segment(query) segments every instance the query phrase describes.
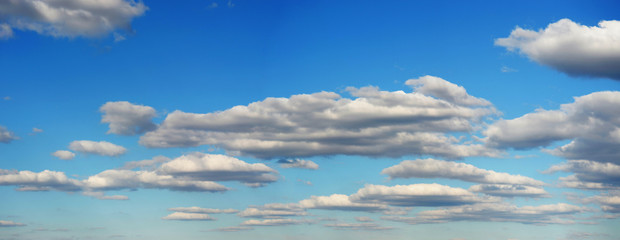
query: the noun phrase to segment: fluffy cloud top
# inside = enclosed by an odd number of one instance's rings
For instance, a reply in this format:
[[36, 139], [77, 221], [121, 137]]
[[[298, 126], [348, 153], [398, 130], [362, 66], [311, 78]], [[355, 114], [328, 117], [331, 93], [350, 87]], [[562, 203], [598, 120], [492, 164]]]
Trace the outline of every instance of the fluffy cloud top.
[[18, 191], [46, 191], [50, 190], [67, 191], [76, 191], [80, 190], [81, 183], [77, 180], [68, 178], [63, 172], [59, 172], [46, 170], [38, 173], [29, 171], [13, 171], [0, 169], [0, 185], [10, 185], [19, 186]]
[[122, 135], [132, 135], [144, 133], [144, 132], [154, 130], [157, 126], [151, 121], [156, 115], [156, 111], [152, 107], [141, 105], [137, 105], [124, 101], [120, 101], [116, 102], [108, 102], [100, 107], [100, 112], [104, 113], [101, 122], [104, 123], [109, 123], [109, 129], [107, 133], [110, 133]]
[[[40, 34], [58, 37], [74, 37], [78, 36], [95, 37], [104, 35], [119, 29], [127, 31], [131, 31], [131, 20], [135, 17], [143, 15], [147, 8], [142, 2], [136, 2], [132, 0], [108, 0], [104, 1], [88, 0], [67, 0], [63, 1], [49, 0], [9, 0], [7, 1], [0, 1], [0, 19], [8, 21], [0, 27], [4, 28], [8, 27], [17, 29], [34, 31]], [[4, 30], [5, 33], [10, 31]]]
[[102, 141], [98, 142], [85, 140], [81, 140], [79, 141], [74, 141], [70, 143], [69, 148], [74, 151], [88, 154], [92, 154], [106, 156], [118, 156], [123, 154], [127, 151], [124, 147], [110, 143], [111, 142]]
[[531, 178], [519, 175], [513, 175], [506, 173], [501, 173], [490, 170], [481, 169], [469, 164], [431, 159], [406, 160], [396, 165], [385, 169], [380, 173], [388, 175], [392, 178], [444, 178], [457, 179], [470, 182], [497, 184], [507, 184], [538, 185], [543, 185], [543, 182], [535, 180]]
[[384, 203], [394, 206], [452, 206], [486, 202], [493, 202], [498, 200], [490, 197], [481, 197], [464, 189], [451, 187], [433, 183], [435, 184], [423, 184], [401, 185], [392, 186], [374, 185], [368, 185], [361, 189], [356, 193], [350, 196], [350, 199], [355, 202]]
[[172, 220], [191, 221], [203, 221], [216, 220], [207, 214], [201, 213], [193, 213], [179, 212], [175, 212], [168, 215], [169, 216], [162, 217], [162, 219], [167, 220]]
[[200, 114], [175, 111], [169, 114], [157, 130], [149, 132], [141, 137], [140, 143], [148, 147], [184, 147], [204, 145], [214, 145], [231, 152], [265, 159], [276, 158], [292, 159], [301, 157], [344, 154], [351, 155], [400, 157], [406, 155], [433, 155], [451, 158], [458, 158], [470, 156], [494, 156], [498, 153], [479, 144], [464, 143], [461, 139], [454, 137], [451, 133], [473, 131], [475, 125], [484, 117], [496, 113], [495, 109], [485, 100], [469, 96], [463, 88], [436, 77], [428, 76], [407, 82], [415, 87], [414, 92], [408, 93], [401, 91], [382, 91], [375, 87], [347, 88], [347, 91], [355, 98], [349, 99], [332, 92], [322, 92], [311, 94], [294, 95], [289, 98], [270, 98], [244, 106], [238, 106], [219, 112]]
[[541, 64], [546, 65], [570, 75], [579, 76], [612, 78], [611, 79], [620, 80], [620, 21], [602, 21], [596, 26], [591, 27], [582, 25], [567, 19], [563, 19], [549, 25], [546, 29], [535, 31], [523, 29], [519, 27], [512, 31], [509, 37], [497, 39], [494, 44], [508, 48], [511, 52], [518, 49], [520, 53]]
[[494, 147], [503, 148], [513, 148], [522, 149], [543, 146], [547, 146], [556, 141], [571, 140], [568, 144], [548, 151], [552, 154], [570, 159], [583, 159], [602, 162], [610, 162], [619, 163], [620, 157], [620, 113], [620, 92], [614, 91], [603, 91], [575, 98], [575, 102], [561, 105], [560, 110], [539, 110], [515, 119], [498, 121], [489, 126], [485, 132], [487, 144]]
[[69, 151], [63, 150], [60, 150], [53, 152], [51, 155], [63, 160], [70, 160], [74, 158], [75, 157], [75, 153]]
[[9, 143], [14, 140], [19, 139], [14, 133], [10, 131], [5, 127], [0, 125], [0, 143]]
[[301, 168], [306, 169], [317, 170], [320, 166], [314, 162], [309, 160], [295, 159], [283, 159], [278, 161], [278, 162], [282, 168]]
[[560, 178], [562, 181], [562, 186], [567, 187], [583, 189], [588, 189], [609, 190], [620, 189], [620, 165], [609, 163], [603, 163], [585, 160], [570, 160], [565, 163], [552, 166], [546, 173], [552, 173], [561, 171], [564, 172], [572, 172], [576, 174]]

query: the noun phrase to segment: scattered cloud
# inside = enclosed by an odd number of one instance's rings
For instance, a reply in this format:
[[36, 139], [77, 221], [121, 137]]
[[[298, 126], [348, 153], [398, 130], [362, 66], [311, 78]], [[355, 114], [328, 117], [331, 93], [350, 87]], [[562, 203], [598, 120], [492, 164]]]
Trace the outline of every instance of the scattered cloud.
[[88, 37], [96, 37], [105, 35], [118, 29], [131, 32], [131, 22], [133, 18], [143, 15], [148, 8], [141, 2], [121, 0], [99, 1], [88, 1], [70, 0], [64, 1], [42, 0], [26, 0], [22, 1], [0, 1], [0, 19], [7, 21], [0, 26], [5, 35], [7, 31], [12, 34], [11, 28], [16, 29], [34, 31], [43, 35], [49, 35], [55, 37], [67, 37], [71, 38], [79, 36]]
[[305, 224], [310, 223], [312, 222], [308, 220], [294, 219], [290, 219], [282, 218], [280, 219], [269, 219], [259, 220], [253, 219], [245, 221], [240, 225], [245, 226], [277, 226], [294, 225]]
[[175, 212], [161, 218], [164, 220], [170, 220], [191, 221], [207, 221], [216, 220], [207, 214], [199, 213], [191, 213], [179, 212]]
[[620, 189], [620, 165], [612, 163], [603, 163], [585, 160], [568, 160], [567, 162], [552, 166], [543, 173], [568, 172], [572, 172], [576, 174], [565, 177], [561, 177], [561, 186], [574, 188], [596, 190], [605, 190]]
[[89, 177], [83, 181], [85, 188], [99, 190], [115, 190], [126, 189], [149, 188], [167, 189], [177, 191], [195, 191], [220, 192], [230, 190], [226, 187], [213, 181], [205, 181], [182, 178], [178, 178], [170, 175], [160, 174], [156, 172], [150, 171], [113, 170], [107, 170]]
[[460, 221], [508, 222], [514, 222], [528, 224], [572, 224], [576, 222], [570, 218], [575, 214], [587, 211], [585, 207], [577, 206], [563, 203], [535, 206], [527, 206], [519, 207], [506, 203], [483, 203], [471, 205], [459, 206], [419, 212], [417, 216], [411, 217], [389, 216], [380, 217], [384, 220], [403, 222], [411, 224], [419, 224], [440, 223]]
[[392, 227], [386, 227], [379, 225], [375, 223], [371, 223], [365, 222], [367, 223], [335, 223], [325, 224], [324, 226], [332, 228], [339, 230], [346, 230], [365, 231], [389, 230], [394, 228]]
[[206, 7], [212, 9], [214, 8], [217, 8], [218, 7], [218, 3], [214, 2], [213, 2], [208, 6]]
[[436, 77], [426, 76], [418, 79], [409, 80], [407, 84], [414, 87], [414, 92], [408, 93], [401, 91], [382, 91], [375, 87], [354, 88], [350, 87], [346, 89], [354, 98], [345, 98], [333, 92], [295, 95], [288, 98], [270, 98], [244, 106], [238, 106], [222, 111], [203, 114], [188, 113], [177, 110], [169, 114], [158, 129], [147, 133], [141, 137], [140, 143], [148, 147], [187, 147], [203, 145], [214, 145], [232, 153], [267, 159], [279, 158], [292, 159], [303, 157], [345, 154], [350, 155], [397, 157], [408, 155], [432, 155], [450, 158], [459, 158], [471, 156], [498, 156], [498, 151], [488, 148], [481, 144], [469, 143], [450, 134], [473, 131], [482, 119], [497, 113], [488, 101], [468, 95], [464, 88]]
[[4, 99], [2, 100], [4, 100], [8, 101], [12, 99], [10, 96], [6, 96], [2, 98]]
[[373, 222], [373, 219], [369, 217], [363, 216], [361, 217], [355, 217], [356, 221], [361, 222]]
[[532, 60], [573, 76], [600, 77], [620, 80], [620, 43], [620, 21], [600, 21], [597, 26], [585, 26], [567, 19], [562, 19], [557, 22], [549, 24], [546, 29], [536, 31], [523, 29], [519, 27], [512, 31], [509, 37], [496, 39], [495, 45], [506, 47], [510, 51], [517, 50]]
[[87, 196], [93, 197], [102, 200], [128, 200], [129, 198], [129, 197], [122, 195], [114, 195], [110, 196], [106, 195], [102, 192], [95, 192], [85, 191], [87, 192], [83, 192], [82, 195]]
[[126, 37], [121, 34], [114, 32], [116, 33], [113, 33], [114, 42], [120, 42], [126, 40]]
[[544, 198], [550, 197], [552, 196], [542, 188], [537, 186], [532, 186], [513, 184], [515, 185], [505, 184], [483, 184], [471, 186], [468, 190], [472, 192], [482, 193], [493, 196], [506, 197], [521, 197]]
[[154, 108], [148, 106], [132, 104], [126, 101], [119, 101], [117, 102], [108, 102], [103, 105], [99, 109], [103, 114], [101, 122], [104, 123], [109, 123], [109, 127], [108, 134], [131, 135], [141, 134], [148, 131], [154, 130], [157, 126], [152, 122], [152, 118], [156, 117], [156, 112]]
[[306, 169], [317, 170], [320, 166], [314, 162], [309, 160], [295, 159], [282, 159], [278, 161], [278, 162], [282, 168], [301, 168]]
[[26, 225], [22, 223], [18, 223], [16, 222], [4, 220], [0, 220], [0, 227], [11, 227], [26, 226]]
[[74, 153], [70, 151], [63, 150], [60, 150], [53, 152], [51, 155], [56, 157], [62, 160], [71, 160], [75, 157], [75, 153]]
[[302, 209], [272, 209], [266, 208], [268, 209], [262, 208], [263, 209], [255, 208], [248, 208], [238, 214], [238, 216], [246, 218], [272, 218], [270, 219], [278, 218], [294, 216], [304, 216], [308, 214]]
[[483, 135], [487, 136], [485, 140], [489, 146], [500, 148], [507, 148], [524, 149], [548, 146], [555, 142], [566, 140], [571, 141], [561, 147], [545, 150], [552, 154], [570, 159], [583, 159], [601, 162], [612, 162], [619, 163], [620, 155], [620, 132], [620, 111], [616, 111], [620, 106], [620, 92], [614, 91], [602, 91], [575, 98], [575, 102], [561, 105], [560, 110], [538, 110], [515, 119], [507, 120], [500, 120], [490, 125]]
[[348, 195], [340, 194], [333, 194], [329, 196], [311, 196], [311, 198], [303, 200], [299, 202], [300, 206], [307, 209], [318, 209], [331, 210], [352, 211], [356, 211], [375, 212], [388, 209], [386, 205], [382, 203], [364, 203], [356, 202], [352, 201]]
[[80, 140], [78, 141], [74, 141], [70, 143], [69, 148], [74, 151], [88, 154], [92, 154], [106, 156], [118, 156], [123, 155], [127, 151], [124, 147], [110, 143], [111, 142], [102, 141], [98, 142], [86, 140]]
[[140, 168], [138, 169], [147, 170], [152, 170], [156, 169], [159, 165], [165, 162], [167, 162], [171, 160], [170, 158], [163, 156], [158, 156], [154, 157], [151, 159], [144, 160], [138, 161], [130, 161], [125, 163], [120, 169], [130, 170]]
[[434, 183], [432, 184], [423, 184], [401, 185], [392, 186], [374, 185], [368, 185], [361, 189], [356, 193], [350, 196], [351, 201], [366, 203], [378, 203], [404, 207], [423, 206], [431, 207], [436, 206], [453, 206], [489, 202], [495, 202], [499, 200], [492, 197], [482, 197], [475, 194], [464, 189], [451, 187]]
[[183, 207], [169, 208], [168, 211], [182, 212], [191, 213], [195, 213], [216, 214], [225, 213], [227, 214], [238, 213], [239, 211], [240, 210], [232, 209], [217, 209], [194, 207], [196, 206], [192, 207]]
[[599, 204], [602, 210], [606, 212], [615, 213], [620, 213], [620, 193], [619, 191], [615, 191], [609, 193], [596, 196], [589, 197], [581, 200], [580, 202], [585, 204], [590, 203], [595, 203]]
[[39, 133], [44, 132], [43, 130], [35, 127], [36, 128], [33, 128], [31, 133], [28, 134], [32, 136], [33, 136]]
[[15, 134], [7, 129], [6, 127], [0, 125], [0, 143], [10, 143], [11, 141], [19, 139], [19, 137], [15, 136]]
[[24, 171], [6, 170], [0, 169], [0, 185], [6, 186], [8, 185], [19, 186], [18, 191], [45, 191], [54, 190], [71, 192], [80, 190], [81, 183], [77, 180], [68, 178], [63, 172], [59, 172], [46, 170], [38, 173], [29, 171]]
[[249, 227], [237, 226], [234, 226], [230, 227], [218, 228], [211, 231], [224, 232], [234, 232], [245, 231], [252, 230], [255, 228]]
[[506, 173], [496, 172], [491, 170], [481, 169], [469, 164], [438, 160], [429, 158], [429, 159], [406, 160], [394, 166], [382, 170], [381, 174], [387, 174], [391, 179], [398, 178], [443, 178], [456, 179], [469, 182], [496, 184], [514, 184], [540, 186], [544, 184], [543, 182], [527, 177], [519, 175], [513, 175]]
[[[14, 33], [10, 25], [9, 25], [5, 23], [0, 23], [0, 40], [4, 40], [12, 38], [14, 35]], [[4, 100], [10, 100], [10, 97], [4, 97]]]
[[506, 73], [514, 72], [518, 72], [518, 70], [505, 66], [501, 66], [503, 67], [500, 69], [501, 72]]

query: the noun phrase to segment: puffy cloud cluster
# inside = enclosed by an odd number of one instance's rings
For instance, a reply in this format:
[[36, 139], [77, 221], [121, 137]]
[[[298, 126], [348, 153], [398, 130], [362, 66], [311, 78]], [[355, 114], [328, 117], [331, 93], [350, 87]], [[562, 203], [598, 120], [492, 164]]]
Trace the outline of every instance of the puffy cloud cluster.
[[131, 22], [133, 18], [143, 15], [147, 8], [142, 2], [136, 2], [132, 0], [108, 0], [104, 1], [90, 0], [67, 0], [63, 1], [49, 0], [9, 0], [5, 1], [0, 1], [0, 20], [7, 22], [0, 24], [0, 32], [6, 39], [13, 35], [11, 28], [22, 30], [27, 30], [34, 31], [40, 34], [58, 37], [74, 37], [78, 36], [93, 37], [102, 36], [119, 29], [127, 31], [131, 31]]
[[398, 157], [406, 155], [434, 155], [449, 158], [458, 158], [472, 156], [494, 156], [498, 153], [480, 144], [468, 143], [450, 134], [461, 132], [471, 132], [483, 118], [497, 113], [488, 101], [468, 95], [464, 88], [436, 77], [427, 76], [406, 82], [416, 90], [409, 93], [401, 91], [382, 91], [375, 87], [346, 88], [354, 98], [345, 98], [333, 92], [322, 92], [311, 94], [294, 95], [289, 98], [270, 98], [244, 106], [238, 106], [222, 111], [203, 114], [188, 113], [177, 110], [169, 114], [158, 129], [147, 133], [140, 138], [140, 143], [148, 147], [184, 147], [204, 145], [214, 145], [231, 152], [265, 159], [276, 158], [292, 159], [302, 157], [345, 154], [350, 155]]
[[485, 132], [487, 145], [499, 148], [509, 148], [524, 149], [550, 145], [555, 142], [565, 140], [571, 140], [568, 144], [549, 150], [552, 154], [570, 159], [584, 159], [593, 161], [604, 162], [620, 163], [620, 136], [620, 110], [620, 92], [614, 91], [603, 91], [575, 98], [574, 103], [564, 104], [557, 110], [540, 110], [512, 120], [500, 120], [490, 125]]
[[137, 105], [124, 101], [118, 101], [116, 102], [108, 102], [101, 106], [99, 110], [104, 114], [101, 121], [103, 123], [109, 123], [109, 129], [107, 133], [110, 133], [122, 135], [134, 135], [143, 133], [149, 131], [154, 130], [157, 126], [152, 122], [152, 118], [156, 117], [156, 111], [152, 107], [141, 105]]
[[0, 143], [9, 143], [14, 140], [19, 139], [12, 131], [10, 131], [5, 127], [0, 125]]
[[417, 224], [440, 223], [458, 221], [476, 221], [499, 222], [513, 222], [529, 224], [571, 224], [576, 222], [572, 219], [572, 215], [587, 211], [587, 208], [563, 203], [535, 206], [525, 206], [519, 207], [506, 203], [483, 203], [471, 205], [459, 206], [419, 212], [416, 216], [412, 217], [390, 216], [381, 217], [385, 220], [403, 222], [411, 224]]
[[316, 170], [319, 168], [319, 165], [314, 162], [309, 160], [297, 159], [282, 159], [278, 161], [278, 162], [282, 168], [298, 168]]
[[77, 141], [70, 142], [69, 149], [74, 151], [88, 154], [92, 154], [106, 156], [119, 156], [125, 154], [127, 150], [123, 147], [109, 142], [103, 141], [98, 142], [86, 140], [81, 140]]
[[[7, 185], [18, 186], [17, 191], [48, 191], [52, 190], [68, 192], [82, 191], [83, 195], [89, 196], [101, 199], [118, 200], [126, 200], [127, 196], [105, 196], [102, 191], [146, 188], [165, 189], [176, 191], [193, 191], [222, 192], [230, 189], [214, 181], [237, 181], [252, 187], [256, 187], [273, 182], [277, 180], [277, 172], [263, 164], [251, 164], [228, 156], [199, 153], [193, 153], [170, 160], [161, 163], [161, 166], [148, 170], [110, 169], [88, 177], [82, 180], [68, 178], [65, 173], [46, 170], [38, 173], [28, 171], [0, 170], [0, 185]], [[157, 157], [151, 161], [159, 162], [163, 157]]]
[[561, 185], [565, 187], [594, 190], [611, 190], [620, 188], [620, 165], [609, 163], [603, 163], [585, 160], [570, 160], [565, 163], [555, 165], [544, 172], [551, 173], [562, 171], [563, 172], [571, 172], [576, 174], [560, 178], [562, 181]]
[[161, 219], [168, 220], [195, 221], [201, 221], [216, 220], [216, 219], [207, 214], [233, 213], [239, 212], [238, 210], [232, 209], [215, 209], [195, 207], [178, 207], [176, 208], [169, 208], [168, 211], [175, 211]]
[[518, 27], [512, 31], [509, 37], [497, 39], [495, 44], [506, 48], [511, 51], [517, 50], [531, 59], [541, 64], [546, 65], [565, 73], [576, 76], [601, 77], [620, 80], [620, 21], [602, 21], [596, 26], [591, 27], [579, 24], [567, 19], [563, 19], [551, 24], [545, 29], [537, 31], [528, 30]]

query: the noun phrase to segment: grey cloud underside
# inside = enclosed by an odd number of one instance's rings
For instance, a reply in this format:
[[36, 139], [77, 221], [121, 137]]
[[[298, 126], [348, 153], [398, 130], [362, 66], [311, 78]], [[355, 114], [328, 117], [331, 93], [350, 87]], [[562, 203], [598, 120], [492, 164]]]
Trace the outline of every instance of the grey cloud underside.
[[541, 64], [549, 66], [557, 70], [573, 76], [598, 77], [620, 80], [620, 21], [602, 21], [596, 26], [591, 27], [582, 25], [567, 19], [563, 19], [550, 25], [545, 29], [535, 31], [523, 29], [518, 27], [512, 31], [509, 37], [497, 39], [494, 44], [508, 48], [511, 51], [517, 50], [531, 59]]
[[570, 160], [565, 163], [555, 165], [546, 171], [546, 173], [552, 173], [561, 171], [564, 172], [571, 172], [575, 174], [569, 176], [560, 178], [562, 186], [581, 189], [598, 190], [616, 190], [620, 189], [620, 165], [612, 163], [603, 163], [585, 160]]
[[388, 216], [382, 217], [383, 220], [402, 222], [413, 224], [420, 224], [441, 223], [459, 221], [503, 222], [512, 222], [528, 224], [572, 224], [576, 222], [573, 215], [586, 211], [586, 208], [563, 203], [548, 205], [518, 207], [507, 203], [484, 203], [480, 204], [453, 207], [419, 212], [416, 216], [412, 217]]
[[610, 162], [618, 164], [620, 161], [620, 114], [620, 92], [614, 91], [603, 91], [575, 98], [574, 103], [564, 104], [557, 110], [539, 110], [515, 119], [498, 121], [489, 126], [484, 132], [488, 146], [499, 148], [509, 148], [524, 149], [548, 146], [555, 142], [566, 140], [571, 140], [568, 144], [552, 149], [545, 150], [552, 154], [570, 159], [582, 159], [600, 162]]
[[[197, 153], [193, 153], [170, 160], [151, 170], [140, 170], [136, 171], [125, 169], [113, 169], [107, 170], [82, 180], [68, 178], [65, 173], [46, 170], [38, 173], [27, 171], [4, 170], [0, 168], [0, 185], [11, 186], [18, 186], [17, 191], [46, 191], [81, 192], [85, 195], [101, 199], [116, 200], [126, 200], [126, 196], [104, 196], [103, 191], [147, 188], [164, 189], [176, 191], [224, 192], [230, 189], [214, 181], [238, 181], [252, 187], [259, 187], [277, 180], [276, 171], [261, 163], [251, 164], [228, 156]], [[155, 157], [158, 159], [152, 161], [160, 161], [162, 157]], [[193, 173], [187, 176], [182, 173]]]
[[19, 139], [12, 131], [10, 131], [5, 127], [0, 125], [0, 143], [9, 143], [14, 140]]
[[142, 2], [137, 2], [129, 0], [90, 1], [68, 0], [63, 1], [45, 0], [0, 0], [0, 23], [5, 22], [4, 24], [16, 29], [34, 31], [40, 34], [58, 37], [74, 37], [79, 36], [94, 37], [102, 36], [119, 29], [131, 32], [131, 22], [134, 17], [143, 15], [147, 8]]
[[355, 98], [349, 99], [332, 92], [322, 92], [311, 94], [294, 95], [289, 98], [270, 98], [244, 106], [237, 106], [224, 111], [201, 114], [183, 112], [178, 110], [169, 114], [157, 130], [147, 133], [140, 138], [140, 143], [148, 147], [187, 147], [203, 145], [212, 145], [220, 147], [230, 152], [266, 159], [281, 158], [287, 159], [292, 158], [343, 154], [350, 155], [399, 157], [406, 155], [434, 155], [449, 158], [460, 158], [470, 156], [495, 156], [499, 153], [480, 144], [468, 143], [451, 135], [453, 133], [472, 132], [484, 117], [492, 116], [497, 111], [485, 100], [468, 95], [463, 88], [436, 77], [427, 76], [422, 78], [413, 80], [411, 84], [428, 95], [418, 92], [406, 93], [402, 91], [388, 92], [372, 87], [346, 89]]
[[516, 184], [512, 185], [500, 184], [483, 184], [471, 186], [468, 190], [472, 192], [483, 193], [487, 195], [502, 197], [521, 197], [538, 198], [542, 198], [551, 197], [551, 195], [545, 191], [542, 187], [534, 186], [520, 185]]
[[152, 118], [156, 117], [156, 111], [152, 107], [140, 105], [136, 105], [125, 101], [120, 101], [116, 102], [108, 102], [100, 107], [100, 112], [104, 113], [101, 122], [110, 124], [108, 133], [123, 135], [134, 135], [143, 133], [149, 131], [154, 130], [157, 126], [152, 122]]

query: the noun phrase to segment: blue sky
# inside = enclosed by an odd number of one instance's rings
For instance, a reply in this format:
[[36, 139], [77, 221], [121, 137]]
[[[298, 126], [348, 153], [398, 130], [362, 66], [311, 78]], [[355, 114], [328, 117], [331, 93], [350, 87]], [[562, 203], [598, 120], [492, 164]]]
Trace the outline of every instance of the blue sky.
[[620, 114], [620, 24], [615, 1], [452, 1], [388, 2], [366, 1], [149, 1], [27, 0], [0, 2], [0, 239], [381, 239], [521, 239], [618, 239], [620, 204]]

